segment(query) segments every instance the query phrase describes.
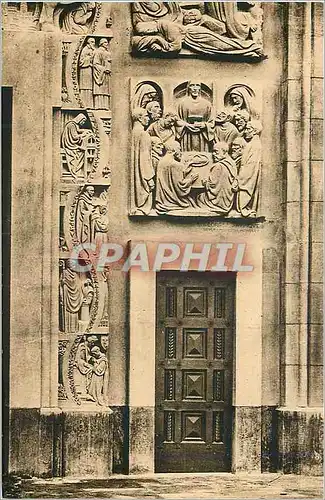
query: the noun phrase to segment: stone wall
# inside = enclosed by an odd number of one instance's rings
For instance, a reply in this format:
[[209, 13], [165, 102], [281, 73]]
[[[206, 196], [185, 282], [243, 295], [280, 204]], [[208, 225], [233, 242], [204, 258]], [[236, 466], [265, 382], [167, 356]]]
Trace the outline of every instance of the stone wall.
[[[71, 229], [71, 217], [78, 218], [78, 207], [89, 186], [93, 186], [98, 208], [108, 208], [108, 230], [98, 231], [100, 237], [122, 245], [143, 241], [245, 243], [256, 268], [254, 277], [240, 276], [236, 331], [234, 405], [233, 470], [318, 472], [321, 436], [318, 409], [322, 404], [322, 326], [321, 310], [322, 200], [322, 121], [321, 4], [265, 3], [263, 30], [265, 60], [212, 60], [191, 55], [167, 58], [139, 57], [131, 52], [132, 23], [129, 3], [97, 3], [81, 33], [68, 16], [50, 31], [23, 4], [4, 11], [3, 61], [3, 86], [13, 87], [11, 306], [10, 361], [10, 470], [35, 475], [107, 475], [114, 472], [154, 470], [153, 452], [154, 403], [144, 391], [134, 399], [133, 387], [142, 375], [133, 349], [148, 353], [150, 366], [154, 366], [154, 350], [144, 343], [154, 340], [152, 328], [149, 336], [137, 334], [143, 324], [154, 325], [154, 276], [144, 278], [138, 292], [148, 279], [148, 296], [141, 296], [140, 306], [129, 291], [136, 285], [128, 274], [112, 268], [107, 275], [91, 271], [72, 278], [80, 284], [85, 302], [70, 316], [64, 308], [59, 316], [59, 287], [67, 286], [69, 249], [81, 239], [83, 228]], [[262, 163], [259, 206], [257, 220], [210, 217], [144, 217], [130, 214], [132, 193], [131, 102], [135, 83], [143, 81], [159, 81], [164, 91], [197, 77], [213, 89], [214, 104], [222, 102], [224, 91], [233, 84], [246, 84], [254, 89], [261, 108], [262, 134]], [[111, 59], [110, 95], [107, 101], [89, 102], [80, 91], [80, 59], [92, 36], [97, 51], [103, 38], [107, 40]], [[109, 363], [109, 387], [104, 409], [78, 388], [75, 357], [95, 347]], [[74, 178], [63, 142], [65, 127], [81, 113], [85, 118], [84, 128], [92, 137], [85, 162]], [[308, 439], [296, 444], [294, 425], [308, 429]], [[146, 418], [147, 429], [136, 422]], [[310, 455], [316, 466], [309, 466]]]

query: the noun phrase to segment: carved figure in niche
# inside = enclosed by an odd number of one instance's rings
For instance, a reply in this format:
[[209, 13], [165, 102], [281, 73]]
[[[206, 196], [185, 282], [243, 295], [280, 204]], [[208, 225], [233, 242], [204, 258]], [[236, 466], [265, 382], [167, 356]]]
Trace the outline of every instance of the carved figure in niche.
[[182, 25], [183, 17], [181, 9], [177, 2], [154, 2], [134, 2], [131, 7], [132, 11], [132, 19], [134, 31], [134, 35], [132, 40], [133, 48], [141, 52], [153, 51], [154, 52], [177, 52], [181, 50], [182, 44]]
[[157, 101], [152, 101], [147, 104], [145, 109], [146, 109], [149, 119], [149, 123], [150, 125], [158, 121], [162, 114], [162, 109], [161, 111], [160, 103]]
[[217, 57], [221, 55], [239, 56], [251, 59], [261, 59], [265, 57], [263, 53], [261, 32], [262, 20], [262, 9], [253, 2], [203, 2], [199, 9], [180, 2], [134, 2], [131, 7], [133, 27], [133, 37], [132, 41], [133, 49], [140, 53], [146, 52], [157, 53], [180, 53], [183, 47], [195, 53]]
[[[108, 360], [106, 355], [108, 344], [108, 337], [99, 341], [98, 337], [94, 335], [85, 336], [79, 345], [76, 353], [74, 365], [76, 369], [74, 372], [74, 381], [77, 393], [81, 399], [94, 402], [101, 406], [107, 406], [109, 374]], [[101, 348], [106, 352], [102, 352]]]
[[95, 138], [92, 130], [80, 128], [87, 122], [86, 116], [80, 112], [76, 117], [69, 121], [68, 121], [63, 130], [61, 138], [61, 146], [65, 154], [66, 165], [70, 173], [74, 179], [86, 178], [88, 173], [87, 156], [88, 147], [93, 148]]
[[165, 149], [164, 145], [159, 137], [153, 136], [151, 142], [151, 154], [153, 167], [155, 172], [157, 171], [157, 167], [160, 160], [164, 155], [165, 153]]
[[224, 101], [225, 106], [233, 116], [238, 112], [247, 111], [251, 119], [258, 118], [259, 116], [257, 110], [255, 106], [255, 95], [253, 91], [248, 87], [244, 85], [234, 85], [229, 89], [225, 95]]
[[177, 107], [178, 115], [180, 119], [177, 124], [177, 130], [183, 151], [209, 151], [210, 143], [213, 139], [213, 129], [212, 106], [210, 102], [201, 95], [201, 82], [189, 81], [187, 85], [187, 95], [181, 99]]
[[92, 223], [94, 233], [93, 240], [96, 245], [96, 249], [97, 247], [98, 251], [103, 243], [107, 243], [108, 239], [109, 219], [108, 213], [108, 209], [106, 205], [102, 205], [96, 207], [92, 216], [92, 220], [93, 224]]
[[94, 198], [95, 190], [93, 186], [87, 186], [84, 191], [80, 196], [78, 201], [76, 213], [76, 235], [79, 242], [82, 243], [89, 242], [91, 238], [91, 218], [94, 208]]
[[239, 136], [239, 132], [236, 126], [231, 122], [232, 116], [225, 110], [221, 110], [216, 113], [215, 125], [214, 138], [215, 142], [225, 142], [229, 145]]
[[94, 295], [94, 289], [90, 279], [82, 280], [72, 261], [68, 260], [60, 275], [60, 285], [59, 289], [60, 301], [60, 306], [61, 330], [67, 333], [75, 333], [84, 327], [88, 324], [90, 315], [89, 314], [90, 308]]
[[131, 103], [131, 108], [134, 109], [140, 107], [146, 108], [147, 104], [152, 101], [156, 101], [160, 103], [162, 108], [162, 101], [160, 93], [156, 87], [149, 83], [141, 82], [143, 83], [138, 84], [135, 91], [134, 96]]
[[96, 2], [37, 2], [34, 13], [34, 23], [38, 25], [42, 31], [53, 31], [61, 29], [65, 32], [73, 34], [84, 34], [88, 32], [93, 19], [96, 6]]
[[234, 192], [238, 190], [237, 173], [236, 165], [228, 153], [229, 146], [226, 142], [215, 143], [213, 150], [213, 165], [212, 165], [208, 179], [204, 182], [205, 192], [198, 195], [197, 202], [198, 207], [202, 208], [206, 208], [220, 215], [227, 214], [230, 212], [234, 202]]
[[94, 186], [86, 186], [84, 190], [79, 196], [76, 209], [75, 222], [75, 234], [79, 243], [91, 242], [99, 243], [107, 240], [108, 223], [107, 190], [103, 191], [99, 196], [100, 197], [95, 196], [95, 190]]
[[241, 163], [238, 175], [237, 209], [240, 214], [245, 217], [256, 217], [259, 197], [259, 188], [261, 164], [261, 142], [259, 136], [262, 130], [262, 124], [257, 120], [251, 120], [247, 125], [243, 135], [247, 143], [242, 152]]
[[198, 177], [198, 174], [192, 174], [192, 167], [186, 167], [182, 160], [182, 154], [180, 144], [175, 141], [169, 141], [166, 145], [166, 154], [160, 161], [157, 168], [156, 189], [156, 200], [155, 207], [158, 214], [165, 214], [169, 212], [187, 209], [191, 206], [190, 202], [188, 198], [192, 186]]
[[146, 129], [149, 123], [149, 118], [145, 109], [141, 108], [136, 108], [133, 113], [132, 148], [132, 155], [133, 177], [135, 206], [141, 214], [148, 214], [152, 208], [152, 192], [155, 186], [154, 179], [155, 174], [152, 162], [151, 151], [151, 138]]
[[111, 64], [111, 54], [109, 50], [109, 42], [105, 37], [99, 40], [99, 47], [94, 51], [93, 64], [93, 85], [94, 107], [95, 109], [108, 110], [110, 105], [110, 86]]
[[86, 46], [82, 49], [79, 60], [79, 84], [80, 96], [82, 100], [85, 107], [90, 109], [94, 107], [93, 98], [93, 62], [94, 52], [96, 47], [94, 38], [90, 37], [87, 41]]
[[153, 123], [147, 129], [149, 134], [154, 137], [158, 137], [163, 144], [165, 144], [170, 140], [175, 140], [176, 133], [175, 126], [177, 122], [177, 114], [173, 111], [169, 111], [165, 113], [164, 112], [164, 116]]
[[85, 335], [83, 338], [83, 342], [80, 343], [77, 350], [74, 363], [77, 370], [74, 374], [74, 379], [76, 390], [79, 396], [83, 397], [87, 397], [89, 384], [90, 384], [90, 377], [92, 366], [90, 362], [91, 356], [90, 350], [98, 343], [98, 337], [93, 335], [87, 336]]
[[108, 361], [106, 355], [102, 352], [98, 346], [94, 346], [91, 350], [92, 360], [92, 366], [90, 374], [90, 381], [88, 389], [88, 393], [90, 398], [100, 406], [107, 406], [108, 385], [109, 379], [109, 372]]

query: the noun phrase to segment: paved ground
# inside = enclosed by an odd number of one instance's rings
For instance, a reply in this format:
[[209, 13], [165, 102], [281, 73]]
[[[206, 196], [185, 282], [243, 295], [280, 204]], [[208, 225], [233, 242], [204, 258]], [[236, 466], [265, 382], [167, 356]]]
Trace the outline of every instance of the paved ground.
[[209, 499], [237, 498], [258, 499], [280, 499], [285, 497], [289, 499], [300, 499], [323, 498], [323, 478], [317, 477], [271, 474], [254, 475], [250, 474], [233, 474], [164, 474], [128, 476], [114, 476], [104, 480], [84, 479], [80, 480], [66, 479], [37, 479], [19, 480], [18, 478], [11, 480], [11, 488], [4, 497], [11, 498], [82, 498], [86, 499], [95, 498], [126, 499], [142, 498], [147, 499], [192, 499], [196, 498]]

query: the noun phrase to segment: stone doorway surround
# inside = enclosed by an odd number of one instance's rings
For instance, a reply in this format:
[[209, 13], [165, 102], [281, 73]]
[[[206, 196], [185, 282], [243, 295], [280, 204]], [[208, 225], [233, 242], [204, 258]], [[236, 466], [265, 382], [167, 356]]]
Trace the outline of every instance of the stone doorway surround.
[[[262, 247], [258, 231], [246, 235], [250, 247], [249, 261], [254, 267], [253, 272], [240, 272], [236, 275], [234, 360], [233, 401], [232, 472], [247, 471], [261, 471], [261, 416], [262, 394]], [[155, 472], [154, 454], [155, 450], [155, 343], [156, 321], [156, 271], [143, 272], [134, 267], [129, 270], [129, 389], [128, 395], [129, 413], [129, 473]], [[168, 269], [179, 271], [179, 263], [168, 264]], [[237, 241], [238, 237], [228, 235], [227, 241]], [[131, 241], [129, 245], [131, 249], [139, 242]], [[171, 237], [169, 241], [177, 241], [177, 237]], [[216, 242], [216, 238], [211, 238], [212, 242]]]

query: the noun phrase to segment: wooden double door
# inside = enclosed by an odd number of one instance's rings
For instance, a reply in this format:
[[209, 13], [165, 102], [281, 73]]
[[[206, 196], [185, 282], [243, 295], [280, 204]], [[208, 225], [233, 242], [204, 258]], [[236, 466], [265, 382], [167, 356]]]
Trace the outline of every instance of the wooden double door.
[[155, 461], [155, 471], [160, 472], [192, 472], [229, 471], [231, 467], [232, 400], [235, 282], [235, 275], [230, 273], [175, 272], [166, 271], [157, 275], [156, 369]]

